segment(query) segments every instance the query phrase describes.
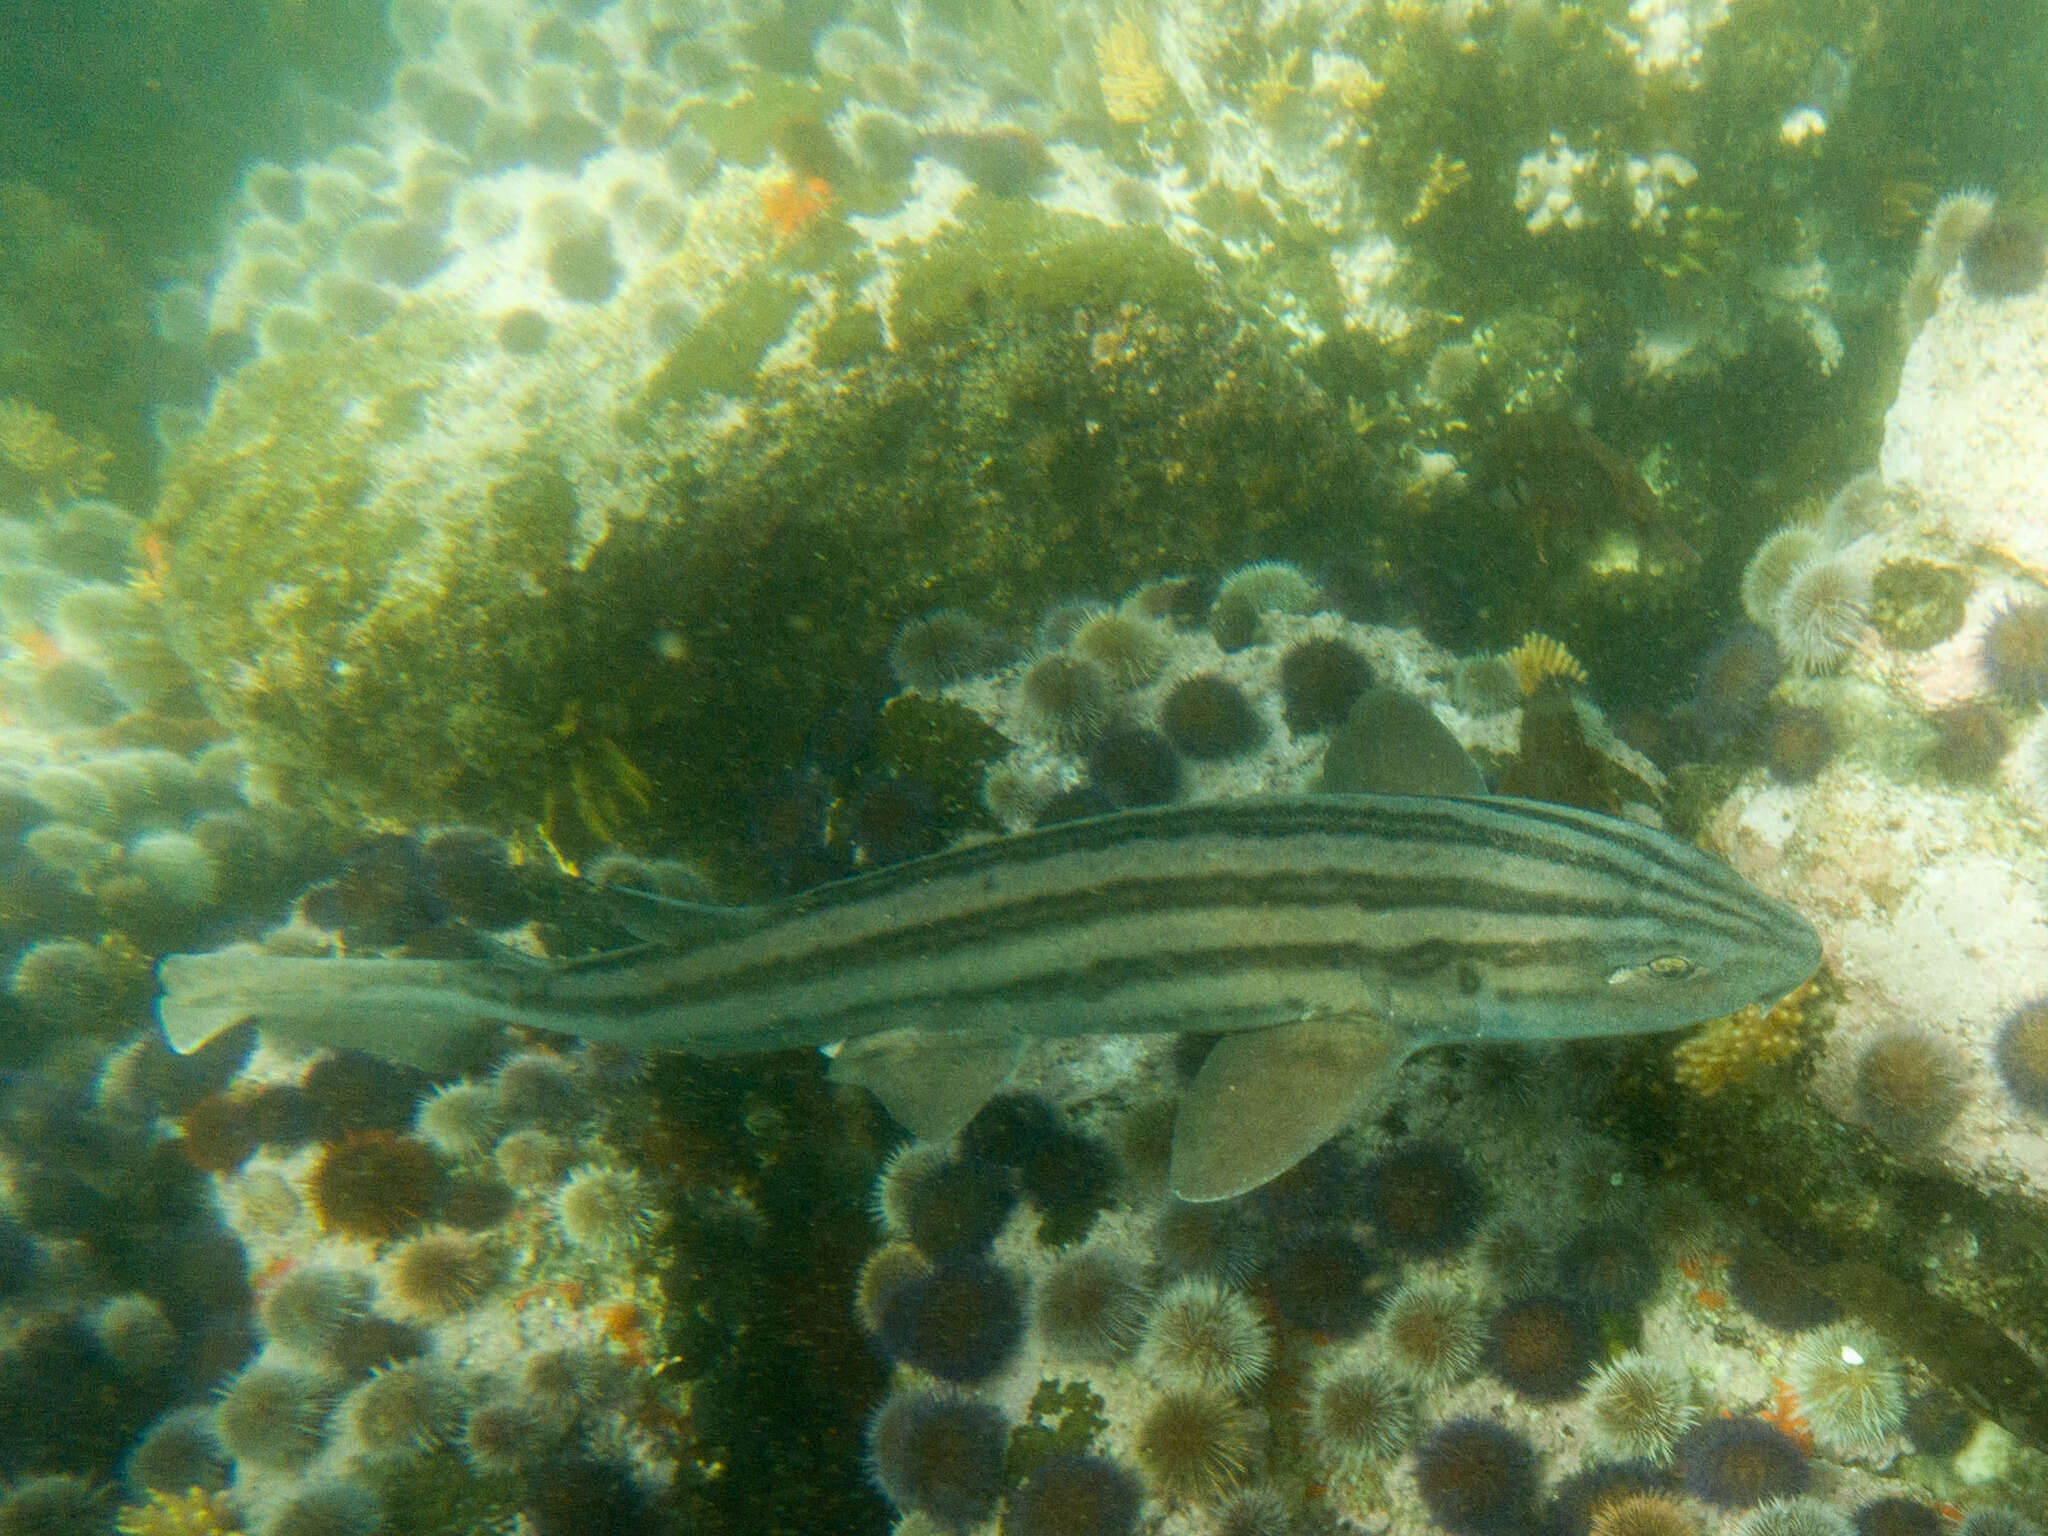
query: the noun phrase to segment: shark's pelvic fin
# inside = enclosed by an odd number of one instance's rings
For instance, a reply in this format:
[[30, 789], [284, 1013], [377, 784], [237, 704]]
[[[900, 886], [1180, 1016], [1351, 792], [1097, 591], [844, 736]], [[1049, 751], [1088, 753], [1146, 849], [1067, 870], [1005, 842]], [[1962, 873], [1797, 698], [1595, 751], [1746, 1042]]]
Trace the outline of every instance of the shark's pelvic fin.
[[1342, 1128], [1361, 1099], [1385, 1082], [1413, 1045], [1405, 1033], [1377, 1016], [1316, 1018], [1225, 1036], [1212, 1048], [1176, 1113], [1168, 1183], [1175, 1196], [1194, 1203], [1227, 1199], [1257, 1187], [1292, 1167]]
[[834, 1056], [828, 1075], [832, 1081], [869, 1089], [897, 1121], [924, 1140], [948, 1140], [968, 1123], [983, 1103], [997, 1092], [1010, 1077], [1027, 1044], [1021, 1037], [952, 1037], [905, 1027], [849, 1041]]

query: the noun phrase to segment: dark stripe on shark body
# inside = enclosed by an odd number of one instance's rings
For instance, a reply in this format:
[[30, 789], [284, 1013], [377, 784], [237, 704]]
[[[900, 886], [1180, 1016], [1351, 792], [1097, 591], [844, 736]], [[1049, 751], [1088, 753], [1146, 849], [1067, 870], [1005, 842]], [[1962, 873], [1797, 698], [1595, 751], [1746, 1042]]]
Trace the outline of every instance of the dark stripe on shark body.
[[[1053, 827], [933, 856], [831, 885], [792, 899], [781, 912], [789, 920], [942, 881], [951, 881], [1064, 856], [1097, 854], [1135, 845], [1218, 837], [1253, 843], [1317, 836], [1345, 843], [1378, 842], [1437, 850], [1464, 849], [1517, 856], [1638, 887], [1654, 874], [1668, 877], [1654, 885], [1669, 895], [1753, 924], [1756, 918], [1739, 875], [1705, 854], [1629, 821], [1530, 802], [1494, 800], [1324, 796], [1217, 802], [1135, 811]], [[1530, 822], [1553, 829], [1550, 836], [1527, 836]]]
[[[1056, 977], [1076, 972], [1057, 936], [1150, 916], [1180, 916], [1227, 933], [1244, 918], [1266, 920], [1285, 910], [1355, 910], [1388, 922], [1398, 917], [1432, 930], [1428, 938], [1392, 946], [1371, 944], [1369, 931], [1351, 944], [1361, 956], [1399, 956], [1424, 944], [1451, 959], [1529, 950], [1532, 940], [1473, 941], [1462, 938], [1475, 915], [1537, 917], [1592, 926], [1639, 921], [1664, 925], [1676, 920], [1701, 921], [1696, 913], [1671, 914], [1595, 901], [1575, 902], [1531, 892], [1441, 879], [1422, 881], [1352, 877], [1343, 883], [1320, 877], [1211, 875], [1127, 882], [1038, 894], [989, 912], [969, 913], [719, 969], [717, 945], [663, 962], [634, 962], [610, 978], [586, 969], [567, 976], [549, 1000], [555, 1006], [593, 1013], [626, 1014], [758, 997], [838, 978], [872, 977], [924, 963], [939, 952], [956, 959], [972, 949], [1014, 955], [1038, 947], [1044, 960], [1027, 972]], [[1229, 952], [1227, 939], [1213, 948]]]
[[[984, 987], [896, 995], [806, 1017], [806, 1023], [828, 1033], [859, 1034], [855, 1020], [873, 1011], [884, 1014], [942, 1005], [967, 1011], [992, 1004], [1021, 1007], [1068, 1000], [1104, 1004], [1121, 994], [1151, 990], [1178, 983], [1260, 973], [1307, 979], [1339, 972], [1358, 974], [1381, 968], [1389, 957], [1403, 953], [1354, 944], [1271, 944], [1222, 949], [1206, 946], [1115, 957], [1078, 968], [1045, 972]], [[1513, 942], [1472, 947], [1455, 959], [1519, 965], [1562, 958], [1585, 951], [1583, 940], [1542, 943]], [[1428, 971], [1452, 962], [1431, 957]], [[1182, 1017], [1185, 1010], [1177, 1011], [1140, 1016]], [[1285, 984], [1274, 989], [1276, 996], [1285, 997]]]

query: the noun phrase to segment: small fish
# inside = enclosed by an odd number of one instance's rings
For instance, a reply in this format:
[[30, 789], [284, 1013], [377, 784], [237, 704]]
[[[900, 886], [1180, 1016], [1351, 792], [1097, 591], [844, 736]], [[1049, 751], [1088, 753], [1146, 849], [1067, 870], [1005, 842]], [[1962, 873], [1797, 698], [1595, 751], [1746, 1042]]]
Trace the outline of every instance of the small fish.
[[1629, 821], [1527, 800], [1334, 793], [1131, 810], [948, 851], [756, 907], [720, 908], [648, 900], [663, 935], [631, 950], [564, 961], [299, 958], [246, 947], [164, 960], [161, 1020], [180, 1052], [245, 1019], [287, 1036], [448, 1069], [509, 1023], [639, 1046], [722, 1053], [833, 1045], [835, 1079], [869, 1087], [914, 1132], [950, 1136], [1007, 1077], [1032, 1038], [1192, 1030], [1223, 1033], [1179, 1107], [1169, 1177], [1183, 1199], [1226, 1199], [1283, 1172], [1338, 1130], [1415, 1050], [1448, 1042], [1569, 1038], [1667, 1031], [1783, 996], [1817, 969], [1821, 948], [1810, 924], [1695, 847]]

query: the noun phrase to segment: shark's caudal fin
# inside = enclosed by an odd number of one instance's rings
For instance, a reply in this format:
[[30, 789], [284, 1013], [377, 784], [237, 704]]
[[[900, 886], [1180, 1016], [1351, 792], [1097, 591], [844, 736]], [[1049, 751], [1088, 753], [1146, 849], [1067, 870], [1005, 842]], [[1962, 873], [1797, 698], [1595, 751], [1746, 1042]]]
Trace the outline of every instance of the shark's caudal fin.
[[1211, 1049], [1175, 1118], [1168, 1186], [1177, 1197], [1194, 1203], [1227, 1199], [1258, 1187], [1289, 1169], [1341, 1129], [1362, 1099], [1389, 1079], [1415, 1043], [1402, 1030], [1374, 1016], [1313, 1019], [1225, 1036]]
[[459, 986], [459, 977], [491, 962], [412, 959], [353, 959], [341, 961], [278, 955], [244, 944], [212, 953], [169, 956], [158, 967], [164, 991], [158, 1010], [167, 1040], [180, 1054], [194, 1052], [219, 1033], [245, 1021], [302, 1043], [359, 1049], [435, 1072], [461, 1070], [484, 1056], [498, 1031], [487, 1009]]

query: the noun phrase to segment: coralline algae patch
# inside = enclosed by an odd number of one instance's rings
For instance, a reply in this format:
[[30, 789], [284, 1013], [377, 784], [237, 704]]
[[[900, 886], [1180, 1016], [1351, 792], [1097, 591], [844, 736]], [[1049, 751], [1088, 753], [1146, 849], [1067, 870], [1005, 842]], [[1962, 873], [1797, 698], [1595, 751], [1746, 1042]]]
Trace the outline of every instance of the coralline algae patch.
[[[592, 1069], [581, 1059], [531, 1052], [509, 1056], [490, 1077], [444, 1085], [408, 1108], [418, 1082], [389, 1100], [402, 1129], [370, 1129], [296, 1148], [265, 1146], [215, 1178], [219, 1209], [247, 1250], [262, 1348], [224, 1387], [215, 1427], [234, 1463], [232, 1493], [260, 1530], [314, 1489], [355, 1487], [394, 1529], [448, 1529], [539, 1497], [545, 1467], [581, 1456], [625, 1471], [644, 1498], [676, 1480], [682, 1399], [653, 1383], [663, 1316], [656, 1194], [607, 1141]], [[248, 1113], [267, 1094], [305, 1092], [308, 1059], [265, 1047], [227, 1093]], [[289, 1412], [258, 1411], [274, 1396]]]

